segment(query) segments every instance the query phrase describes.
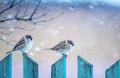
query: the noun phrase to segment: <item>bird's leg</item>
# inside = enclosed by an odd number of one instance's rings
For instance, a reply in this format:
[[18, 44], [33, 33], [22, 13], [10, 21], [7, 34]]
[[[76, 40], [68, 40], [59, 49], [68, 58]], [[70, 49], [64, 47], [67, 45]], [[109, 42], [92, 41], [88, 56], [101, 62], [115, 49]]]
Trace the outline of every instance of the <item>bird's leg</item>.
[[67, 57], [67, 55], [66, 54], [62, 54], [63, 58], [64, 56]]
[[23, 52], [22, 53], [23, 55], [27, 55], [27, 53]]

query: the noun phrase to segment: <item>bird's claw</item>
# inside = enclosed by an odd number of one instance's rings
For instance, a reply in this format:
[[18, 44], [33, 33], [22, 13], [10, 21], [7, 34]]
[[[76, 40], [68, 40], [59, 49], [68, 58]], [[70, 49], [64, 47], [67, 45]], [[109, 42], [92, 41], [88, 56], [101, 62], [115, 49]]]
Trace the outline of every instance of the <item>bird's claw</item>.
[[67, 55], [65, 54], [63, 54], [63, 57], [67, 57]]
[[27, 53], [23, 52], [23, 55], [27, 55]]

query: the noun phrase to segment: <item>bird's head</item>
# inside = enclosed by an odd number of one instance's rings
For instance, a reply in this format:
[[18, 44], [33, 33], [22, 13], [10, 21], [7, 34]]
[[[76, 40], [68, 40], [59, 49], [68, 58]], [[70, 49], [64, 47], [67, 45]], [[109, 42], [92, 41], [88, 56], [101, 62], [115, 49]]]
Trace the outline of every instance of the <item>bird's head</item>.
[[67, 40], [68, 43], [73, 46], [75, 45], [72, 40]]
[[30, 34], [28, 35], [24, 36], [28, 39], [32, 40], [33, 38]]

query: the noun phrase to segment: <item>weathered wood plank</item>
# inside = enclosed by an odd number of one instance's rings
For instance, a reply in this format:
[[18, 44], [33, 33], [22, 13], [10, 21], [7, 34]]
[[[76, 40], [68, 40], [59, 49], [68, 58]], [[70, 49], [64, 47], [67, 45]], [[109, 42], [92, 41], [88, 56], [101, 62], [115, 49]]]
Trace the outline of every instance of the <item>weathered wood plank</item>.
[[38, 78], [38, 64], [33, 60], [25, 54], [23, 54], [23, 67], [24, 75], [23, 73], [24, 78]]
[[12, 78], [12, 54], [8, 54], [10, 55], [7, 55], [4, 59], [0, 61], [0, 78]]
[[117, 62], [110, 67], [105, 71], [106, 78], [120, 78], [120, 60], [117, 61]]
[[52, 65], [52, 68], [51, 71], [52, 69], [51, 74], [51, 78], [66, 78], [66, 56], [64, 56], [57, 61], [57, 62]]
[[93, 65], [92, 65], [85, 60], [83, 59], [79, 56], [78, 57], [78, 78], [93, 78]]

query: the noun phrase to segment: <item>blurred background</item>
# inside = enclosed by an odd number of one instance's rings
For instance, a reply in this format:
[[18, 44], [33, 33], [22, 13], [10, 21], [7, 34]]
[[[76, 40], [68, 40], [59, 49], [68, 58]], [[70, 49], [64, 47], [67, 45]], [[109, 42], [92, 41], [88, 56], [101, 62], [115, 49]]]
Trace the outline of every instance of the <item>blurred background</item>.
[[[50, 78], [51, 76], [51, 65], [55, 63], [60, 57], [61, 59], [61, 55], [53, 51], [45, 51], [42, 49], [52, 47], [61, 41], [68, 39], [73, 40], [75, 44], [75, 47], [74, 47], [72, 52], [68, 55], [67, 60], [67, 78], [77, 78], [77, 57], [78, 55], [85, 59], [86, 60], [94, 66], [93, 68], [94, 78], [105, 78], [105, 70], [108, 68], [118, 60], [119, 60], [120, 56], [120, 5], [120, 1], [118, 0], [64, 0], [43, 0], [39, 2], [39, 0], [23, 0], [23, 2], [17, 3], [22, 0], [0, 0], [0, 57], [1, 61], [6, 55], [6, 51], [7, 52], [11, 50], [14, 47], [10, 45], [15, 45], [17, 41], [19, 41], [23, 36], [27, 34], [31, 34], [33, 37], [34, 43], [32, 48], [28, 53], [28, 55], [38, 63], [39, 63], [39, 78]], [[13, 78], [21, 78], [23, 77], [22, 70], [22, 57], [21, 53], [17, 51], [13, 53]], [[31, 18], [33, 19], [28, 19], [32, 14], [35, 15]], [[38, 3], [40, 3], [38, 9], [37, 7]], [[13, 5], [15, 6], [11, 8], [10, 6]], [[14, 4], [19, 3], [16, 5]], [[8, 8], [8, 10], [5, 9]], [[37, 8], [37, 10], [34, 9]], [[36, 11], [35, 13], [33, 12]]]

